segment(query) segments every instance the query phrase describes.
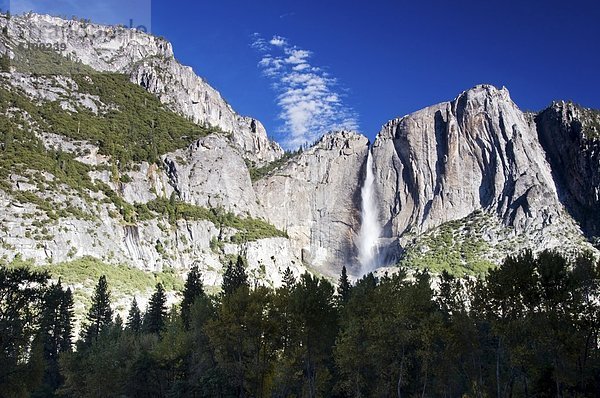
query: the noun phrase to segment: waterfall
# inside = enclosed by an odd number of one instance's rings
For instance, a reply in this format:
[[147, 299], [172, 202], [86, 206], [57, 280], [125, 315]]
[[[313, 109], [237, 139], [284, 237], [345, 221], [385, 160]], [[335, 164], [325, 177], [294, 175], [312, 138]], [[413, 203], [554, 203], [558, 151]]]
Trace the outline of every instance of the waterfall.
[[361, 274], [365, 274], [374, 270], [379, 264], [378, 242], [381, 232], [378, 216], [378, 208], [375, 195], [373, 165], [371, 150], [369, 149], [367, 160], [366, 175], [364, 183], [361, 192], [361, 227], [359, 232], [357, 245], [358, 249], [358, 258], [361, 268]]

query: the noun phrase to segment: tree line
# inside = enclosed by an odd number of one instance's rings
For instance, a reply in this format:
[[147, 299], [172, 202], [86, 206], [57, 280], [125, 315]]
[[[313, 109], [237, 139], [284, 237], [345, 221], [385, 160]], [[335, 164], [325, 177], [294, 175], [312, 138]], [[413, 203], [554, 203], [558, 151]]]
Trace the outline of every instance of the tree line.
[[344, 268], [337, 285], [307, 273], [297, 278], [287, 268], [281, 288], [250, 287], [241, 256], [226, 268], [221, 294], [206, 294], [198, 267], [190, 269], [179, 306], [168, 308], [164, 288], [158, 284], [144, 312], [134, 299], [126, 320], [114, 315], [106, 276], [99, 279], [79, 339], [72, 345], [72, 293], [58, 282], [50, 284], [46, 274], [28, 269], [0, 269], [1, 333], [0, 395], [4, 397], [430, 397], [595, 397], [600, 390], [600, 264], [589, 254], [570, 258], [547, 250], [535, 257], [530, 251], [509, 258], [482, 278], [456, 278], [445, 272], [435, 278], [425, 272], [400, 269], [392, 275], [375, 276], [371, 273], [351, 285]]

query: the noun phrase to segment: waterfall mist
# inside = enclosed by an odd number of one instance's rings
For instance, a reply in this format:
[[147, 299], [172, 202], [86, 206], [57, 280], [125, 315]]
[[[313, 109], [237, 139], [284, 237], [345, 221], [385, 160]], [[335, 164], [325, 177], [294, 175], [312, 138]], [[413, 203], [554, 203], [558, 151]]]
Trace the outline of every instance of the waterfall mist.
[[369, 149], [366, 168], [366, 177], [361, 192], [361, 226], [357, 242], [358, 254], [358, 258], [361, 268], [361, 274], [365, 274], [372, 271], [377, 268], [379, 261], [378, 241], [381, 234], [381, 228], [378, 216], [379, 212], [375, 195], [373, 165], [371, 150]]

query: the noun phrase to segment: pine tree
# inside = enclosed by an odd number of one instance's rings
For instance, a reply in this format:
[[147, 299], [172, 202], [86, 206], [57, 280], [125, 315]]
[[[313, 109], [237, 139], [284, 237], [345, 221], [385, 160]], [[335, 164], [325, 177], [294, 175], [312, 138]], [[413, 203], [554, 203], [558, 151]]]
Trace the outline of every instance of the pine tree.
[[[318, 386], [325, 382], [323, 378], [325, 374], [332, 374], [333, 369], [330, 360], [337, 333], [337, 319], [334, 304], [334, 288], [327, 280], [310, 275], [306, 272], [300, 278], [290, 297], [291, 310], [294, 321], [294, 326], [299, 332], [298, 339], [295, 352], [291, 353], [291, 360], [296, 361], [303, 368], [302, 389], [306, 391], [306, 396], [318, 397]], [[331, 394], [323, 393], [324, 397]]]
[[45, 293], [43, 303], [40, 326], [40, 332], [43, 340], [44, 352], [46, 359], [56, 359], [59, 349], [59, 339], [62, 337], [60, 317], [61, 301], [63, 294], [60, 280], [55, 284], [51, 285]]
[[248, 279], [245, 269], [244, 260], [239, 254], [235, 265], [230, 261], [223, 278], [223, 282], [222, 286], [223, 294], [227, 295], [231, 294], [240, 288], [249, 286]]
[[112, 331], [118, 333], [116, 334], [120, 334], [123, 330], [123, 320], [120, 314], [117, 314], [115, 317], [114, 321], [112, 324]]
[[108, 286], [106, 276], [102, 274], [95, 288], [94, 294], [92, 298], [92, 304], [87, 316], [87, 320], [88, 324], [84, 332], [85, 342], [89, 344], [98, 340], [98, 336], [111, 324], [113, 312], [110, 306], [111, 305], [110, 294], [108, 290]]
[[285, 270], [283, 274], [282, 280], [284, 288], [291, 289], [296, 283], [296, 279], [293, 273], [289, 267], [288, 265]]
[[73, 295], [71, 289], [67, 287], [67, 290], [63, 292], [60, 307], [60, 318], [61, 330], [59, 342], [59, 352], [68, 352], [72, 351], [73, 328], [74, 310], [74, 304]]
[[9, 127], [6, 132], [5, 134], [4, 141], [4, 146], [3, 150], [6, 152], [11, 150], [13, 146], [14, 136], [12, 129], [12, 127]]
[[43, 304], [41, 310], [41, 315], [39, 331], [33, 346], [39, 348], [39, 352], [31, 355], [38, 355], [40, 360], [43, 365], [43, 377], [42, 382], [34, 396], [43, 395], [43, 391], [54, 391], [62, 384], [63, 380], [59, 368], [59, 360], [62, 353], [71, 351], [72, 347], [72, 329], [73, 301], [70, 289], [63, 291], [60, 279], [57, 283], [49, 286], [44, 295]]
[[200, 272], [197, 265], [194, 265], [188, 274], [183, 294], [183, 299], [181, 305], [181, 315], [185, 329], [189, 329], [191, 308], [197, 298], [204, 295], [203, 285]]
[[[38, 383], [38, 375], [31, 375], [32, 364], [41, 352], [33, 347], [34, 338], [39, 332], [39, 310], [43, 307], [45, 286], [48, 279], [48, 274], [23, 267], [17, 267], [13, 268], [0, 266], [0, 396], [29, 396], [28, 389]], [[29, 361], [23, 360], [29, 357]]]
[[169, 205], [167, 209], [170, 222], [174, 223], [176, 221], [177, 217], [177, 199], [175, 191], [173, 191], [170, 196], [169, 201]]
[[61, 304], [63, 293], [60, 279], [57, 283], [50, 286], [44, 296], [40, 327], [40, 343], [42, 350], [43, 359], [45, 363], [44, 366], [43, 385], [52, 390], [56, 389], [60, 384], [60, 378], [58, 364], [58, 359], [60, 344], [60, 339], [62, 338], [61, 321]]
[[343, 305], [348, 301], [350, 295], [351, 289], [351, 285], [348, 278], [346, 268], [347, 267], [343, 266], [340, 278], [338, 283], [337, 292], [339, 296], [339, 303]]
[[162, 284], [158, 283], [155, 291], [150, 300], [148, 309], [144, 319], [144, 328], [146, 332], [151, 333], [160, 334], [164, 327], [167, 314], [166, 297], [165, 291]]
[[142, 328], [142, 322], [141, 313], [136, 299], [134, 296], [128, 316], [127, 321], [126, 327], [131, 331], [136, 334], [140, 333]]

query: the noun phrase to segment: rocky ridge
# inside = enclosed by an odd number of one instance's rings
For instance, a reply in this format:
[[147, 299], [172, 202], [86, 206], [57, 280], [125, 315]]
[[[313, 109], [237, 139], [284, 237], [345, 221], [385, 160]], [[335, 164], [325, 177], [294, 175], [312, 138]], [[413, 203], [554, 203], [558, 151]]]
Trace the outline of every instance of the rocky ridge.
[[58, 44], [67, 47], [62, 53], [100, 72], [114, 72], [128, 74], [132, 82], [141, 85], [176, 112], [188, 117], [196, 123], [218, 127], [224, 131], [232, 133], [232, 144], [246, 156], [259, 163], [271, 161], [281, 157], [283, 152], [279, 145], [269, 139], [263, 126], [258, 120], [238, 115], [219, 93], [203, 79], [195, 74], [191, 67], [181, 65], [175, 58], [171, 44], [165, 40], [136, 30], [123, 27], [98, 25], [82, 21], [68, 20], [50, 16], [30, 13], [19, 17], [8, 18], [0, 15], [0, 29], [6, 28], [9, 41], [3, 41], [2, 47], [12, 55], [19, 50], [19, 45], [26, 46], [32, 44]]
[[[224, 265], [233, 255], [242, 254], [246, 258], [252, 281], [277, 285], [281, 282], [281, 275], [288, 265], [297, 276], [306, 269], [292, 252], [288, 238], [263, 233], [264, 238], [238, 237], [243, 231], [232, 226], [250, 217], [262, 217], [262, 212], [255, 198], [245, 161], [249, 160], [258, 165], [279, 158], [283, 152], [278, 145], [269, 140], [259, 121], [237, 115], [218, 93], [188, 67], [182, 66], [175, 60], [170, 43], [162, 39], [124, 28], [103, 26], [33, 14], [20, 17], [0, 16], [1, 39], [0, 48], [5, 57], [14, 58], [29, 45], [59, 41], [67, 46], [65, 53], [71, 61], [87, 65], [92, 73], [115, 72], [129, 74], [132, 83], [139, 84], [156, 96], [169, 108], [200, 125], [210, 125], [220, 131], [194, 141], [190, 146], [160, 156], [160, 165], [138, 162], [115, 176], [115, 160], [102, 153], [96, 142], [67, 138], [58, 130], [45, 130], [23, 109], [17, 110], [25, 117], [26, 125], [14, 125], [33, 132], [48, 152], [71, 154], [75, 161], [89, 166], [88, 176], [94, 183], [105, 184], [111, 191], [91, 192], [63, 184], [51, 184], [58, 179], [51, 173], [25, 169], [11, 174], [0, 192], [2, 203], [0, 242], [0, 256], [9, 260], [16, 255], [40, 264], [59, 263], [83, 257], [93, 257], [105, 262], [126, 264], [149, 271], [175, 269], [184, 272], [193, 264], [200, 264], [207, 287], [220, 285]], [[1, 87], [7, 93], [14, 92], [31, 102], [30, 109], [56, 102], [65, 113], [75, 114], [83, 107], [98, 116], [119, 108], [81, 90], [72, 76], [58, 74], [53, 65], [39, 64], [29, 74], [12, 68], [11, 73], [1, 73]], [[118, 213], [126, 206], [139, 213], [145, 204], [174, 197], [180, 202], [194, 206], [193, 211], [212, 209], [229, 220], [216, 222], [213, 216], [202, 213], [200, 218], [184, 219], [156, 213], [148, 219], [128, 219]], [[171, 75], [162, 74], [161, 81], [144, 72], [144, 65], [155, 65], [154, 60], [161, 60], [161, 70], [170, 69]], [[50, 207], [47, 214], [40, 210], [39, 203], [47, 203], [61, 211], [61, 218], [56, 221]], [[166, 85], [170, 88], [167, 97], [159, 93]], [[185, 100], [194, 106], [186, 107], [180, 100]], [[8, 119], [15, 119], [16, 114], [11, 110]]]
[[[105, 184], [111, 191], [82, 193], [71, 186], [54, 187], [52, 173], [23, 172], [9, 174], [9, 189], [0, 190], [3, 211], [0, 255], [10, 259], [16, 252], [39, 263], [61, 262], [89, 255], [110, 263], [125, 263], [150, 271], [172, 268], [185, 272], [193, 263], [199, 264], [208, 285], [219, 285], [224, 263], [239, 252], [248, 259], [248, 269], [255, 280], [275, 285], [281, 282], [281, 273], [288, 265], [297, 274], [307, 269], [333, 277], [344, 264], [358, 277], [356, 240], [360, 226], [361, 189], [370, 145], [367, 138], [355, 132], [335, 132], [278, 165], [260, 179], [252, 181], [249, 165], [266, 165], [282, 156], [279, 146], [271, 142], [259, 121], [237, 115], [218, 93], [190, 69], [176, 62], [171, 45], [162, 39], [128, 29], [96, 25], [37, 15], [9, 19], [0, 16], [0, 26], [9, 33], [0, 43], [1, 51], [13, 56], [18, 43], [44, 43], [59, 37], [67, 46], [68, 55], [99, 72], [119, 71], [161, 100], [171, 110], [198, 124], [217, 126], [222, 130], [196, 140], [187, 147], [160, 154], [157, 163], [139, 162], [117, 176], [112, 168], [116, 161], [102, 154], [96, 142], [66, 138], [60, 131], [44, 131], [27, 118], [29, 125], [47, 151], [63, 151], [90, 168], [86, 173], [95, 182]], [[597, 137], [581, 134], [595, 126], [589, 114], [564, 104], [556, 105], [536, 116], [522, 112], [512, 101], [508, 91], [483, 84], [461, 93], [455, 100], [435, 105], [385, 124], [372, 146], [376, 193], [379, 200], [379, 220], [384, 229], [379, 248], [392, 263], [413, 249], [424, 253], [434, 251], [434, 243], [452, 236], [457, 263], [472, 261], [473, 253], [464, 254], [463, 241], [476, 238], [493, 256], [483, 259], [494, 263], [504, 255], [525, 248], [592, 248], [587, 242], [598, 223], [585, 217], [598, 206]], [[56, 102], [66, 112], [76, 113], [81, 106], [99, 115], [115, 106], [78, 89], [69, 76], [48, 76], [17, 73], [2, 73], [3, 87], [21, 92], [37, 104]], [[31, 194], [71, 206], [71, 213], [55, 221], [43, 215], [36, 203], [17, 200]], [[274, 225], [282, 234], [248, 239], [240, 229], [241, 220], [249, 218]], [[177, 203], [186, 211], [201, 212], [202, 218], [189, 219], [177, 213]], [[144, 219], [141, 213], [172, 200], [169, 211], [159, 208]], [[117, 213], [126, 207], [135, 214], [133, 218]], [[225, 211], [235, 219], [220, 222]], [[567, 167], [569, 174], [561, 175], [558, 169]], [[4, 116], [15, 119], [13, 108]]]

